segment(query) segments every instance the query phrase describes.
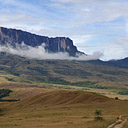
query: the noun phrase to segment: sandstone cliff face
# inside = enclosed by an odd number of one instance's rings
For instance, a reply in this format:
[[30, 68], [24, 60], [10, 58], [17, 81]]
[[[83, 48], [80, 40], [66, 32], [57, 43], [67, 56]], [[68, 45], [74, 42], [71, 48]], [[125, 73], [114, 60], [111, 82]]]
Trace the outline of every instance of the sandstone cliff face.
[[0, 28], [0, 45], [5, 45], [9, 44], [14, 47], [16, 47], [17, 44], [22, 44], [24, 41], [24, 44], [34, 47], [39, 46], [43, 44], [45, 44], [45, 48], [47, 52], [54, 52], [52, 53], [61, 52], [68, 52], [71, 56], [75, 56], [77, 52], [78, 53], [83, 54], [77, 50], [76, 46], [73, 45], [73, 41], [71, 39], [63, 37], [60, 37], [50, 38], [46, 36], [41, 36], [29, 33], [24, 31], [13, 29], [9, 29], [1, 27]]

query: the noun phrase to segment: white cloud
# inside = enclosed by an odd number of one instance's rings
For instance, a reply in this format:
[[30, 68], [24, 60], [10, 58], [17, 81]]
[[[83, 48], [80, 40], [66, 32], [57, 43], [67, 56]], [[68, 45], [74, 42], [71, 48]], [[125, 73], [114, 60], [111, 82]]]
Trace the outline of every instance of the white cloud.
[[16, 49], [15, 47], [14, 49], [13, 47], [9, 45], [5, 46], [0, 46], [0, 52], [5, 52], [21, 56], [26, 57], [31, 59], [34, 58], [41, 60], [48, 59], [52, 59], [67, 60], [79, 60], [83, 61], [92, 60], [96, 60], [100, 58], [102, 55], [103, 57], [103, 54], [99, 52], [96, 52], [91, 55], [85, 56], [87, 55], [76, 55], [79, 57], [73, 57], [69, 56], [69, 54], [65, 52], [65, 53], [60, 52], [58, 53], [49, 53], [45, 51], [44, 46], [45, 45], [37, 46], [39, 47], [34, 47], [28, 46], [23, 43], [21, 45], [17, 45]]
[[75, 35], [77, 36], [72, 36], [72, 38], [74, 42], [74, 43], [78, 45], [78, 44], [82, 44], [85, 43], [92, 38], [92, 35]]
[[[104, 52], [104, 57], [101, 57], [101, 59], [106, 61], [107, 60], [116, 59], [120, 59], [126, 57], [127, 57], [128, 53], [123, 47], [118, 46], [115, 44], [116, 45], [113, 44], [111, 45], [109, 46], [111, 47], [105, 47], [104, 50], [103, 54]], [[126, 54], [127, 54], [127, 55], [126, 56]]]
[[[88, 49], [88, 48], [90, 45], [88, 42], [89, 40], [93, 38], [93, 36], [91, 35], [74, 35], [76, 36], [71, 36], [71, 38], [72, 38], [74, 43], [80, 51], [85, 52], [87, 54], [92, 54], [91, 50], [90, 52]], [[93, 52], [95, 52], [97, 51], [97, 49], [94, 51]]]
[[100, 59], [106, 60], [115, 59], [119, 59], [123, 58], [128, 57], [128, 42], [127, 44], [128, 40], [128, 36], [117, 36], [119, 37], [114, 37], [110, 40], [112, 40], [112, 42], [108, 42], [105, 46], [104, 44], [104, 56]]

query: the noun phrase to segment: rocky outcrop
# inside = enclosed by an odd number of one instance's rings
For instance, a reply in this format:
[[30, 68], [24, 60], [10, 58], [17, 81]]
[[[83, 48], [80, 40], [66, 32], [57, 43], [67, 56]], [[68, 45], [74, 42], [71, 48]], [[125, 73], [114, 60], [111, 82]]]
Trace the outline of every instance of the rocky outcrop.
[[39, 46], [43, 44], [45, 44], [45, 48], [47, 52], [54, 52], [52, 53], [61, 52], [68, 52], [71, 56], [75, 56], [77, 53], [82, 54], [83, 54], [83, 53], [77, 50], [76, 46], [73, 45], [73, 41], [71, 39], [64, 37], [60, 37], [50, 38], [46, 36], [40, 36], [35, 34], [31, 34], [31, 33], [19, 30], [13, 29], [9, 29], [1, 27], [0, 28], [0, 44], [3, 45], [8, 45], [8, 44], [14, 47], [16, 47], [17, 44], [21, 44], [23, 43], [29, 46], [30, 46], [34, 47]]

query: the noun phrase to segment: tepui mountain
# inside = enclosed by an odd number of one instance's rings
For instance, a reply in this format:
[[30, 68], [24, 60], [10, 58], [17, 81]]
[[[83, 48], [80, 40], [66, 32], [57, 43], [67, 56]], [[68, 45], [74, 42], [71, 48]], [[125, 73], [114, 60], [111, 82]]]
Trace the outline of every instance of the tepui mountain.
[[78, 51], [76, 46], [74, 46], [73, 42], [70, 38], [66, 37], [60, 37], [50, 38], [46, 36], [42, 36], [34, 34], [31, 34], [31, 33], [20, 30], [13, 29], [9, 29], [2, 27], [0, 27], [0, 45], [8, 45], [8, 44], [15, 48], [17, 44], [21, 44], [24, 43], [24, 44], [29, 46], [36, 47], [42, 45], [42, 44], [46, 46], [45, 47], [46, 52], [53, 53], [61, 52], [65, 52], [69, 53], [70, 56], [76, 56], [78, 54], [85, 54], [82, 52]]

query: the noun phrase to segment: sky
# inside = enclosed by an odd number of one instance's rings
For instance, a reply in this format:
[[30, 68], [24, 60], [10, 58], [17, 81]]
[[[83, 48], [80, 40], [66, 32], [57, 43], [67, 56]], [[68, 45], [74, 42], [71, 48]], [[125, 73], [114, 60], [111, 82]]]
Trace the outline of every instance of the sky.
[[76, 46], [77, 46], [78, 50], [85, 52], [87, 54], [92, 54], [95, 52], [100, 52], [104, 55], [100, 58], [103, 60], [118, 59], [128, 57], [128, 0], [0, 0], [0, 26], [3, 27], [21, 29], [33, 33], [45, 36], [54, 37], [67, 37], [71, 38]]

